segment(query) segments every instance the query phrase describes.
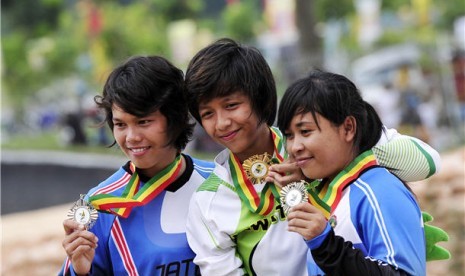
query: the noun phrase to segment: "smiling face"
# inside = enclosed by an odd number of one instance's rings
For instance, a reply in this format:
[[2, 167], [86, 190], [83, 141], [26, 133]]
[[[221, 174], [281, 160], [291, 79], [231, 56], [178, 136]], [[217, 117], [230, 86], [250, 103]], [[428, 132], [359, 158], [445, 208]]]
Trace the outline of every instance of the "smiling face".
[[333, 125], [326, 119], [316, 112], [316, 123], [311, 113], [304, 113], [302, 114], [296, 114], [291, 121], [289, 126], [285, 132], [286, 140], [286, 147], [290, 155], [295, 158], [297, 164], [301, 169], [305, 176], [311, 179], [329, 178], [330, 181], [354, 159], [355, 155], [353, 152], [353, 141], [355, 125], [352, 117], [348, 117], [341, 126], [336, 126]]
[[177, 153], [177, 149], [172, 145], [168, 145], [169, 139], [167, 132], [167, 121], [165, 116], [158, 111], [152, 113], [144, 117], [137, 117], [124, 111], [117, 106], [113, 105], [112, 110], [114, 127], [113, 132], [116, 142], [124, 153], [135, 165], [139, 169], [148, 177], [152, 177], [157, 173], [169, 165], [174, 159]]
[[272, 151], [273, 147], [269, 127], [264, 123], [260, 124], [257, 116], [252, 110], [249, 98], [243, 92], [236, 92], [224, 97], [217, 97], [207, 102], [199, 104], [199, 113], [202, 125], [209, 136], [216, 142], [226, 147], [239, 157], [242, 161], [255, 154], [261, 154]]

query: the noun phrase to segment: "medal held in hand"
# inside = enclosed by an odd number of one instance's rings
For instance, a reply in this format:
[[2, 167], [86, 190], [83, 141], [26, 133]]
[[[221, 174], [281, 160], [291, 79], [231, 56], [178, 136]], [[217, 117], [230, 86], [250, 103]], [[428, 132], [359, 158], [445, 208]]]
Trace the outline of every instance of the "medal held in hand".
[[98, 217], [98, 213], [96, 209], [88, 202], [83, 199], [85, 195], [81, 194], [80, 199], [76, 201], [72, 207], [68, 212], [68, 218], [73, 220], [85, 226], [86, 229], [90, 229], [95, 223]]
[[282, 205], [285, 212], [287, 214], [291, 208], [302, 202], [308, 202], [308, 195], [306, 189], [306, 181], [302, 180], [298, 182], [293, 182], [289, 184], [281, 189], [280, 194], [281, 205]]
[[265, 154], [255, 155], [245, 160], [242, 165], [243, 169], [246, 174], [248, 179], [254, 184], [259, 184], [263, 182], [266, 177], [268, 173], [269, 167], [271, 163], [271, 156], [267, 153], [263, 153]]

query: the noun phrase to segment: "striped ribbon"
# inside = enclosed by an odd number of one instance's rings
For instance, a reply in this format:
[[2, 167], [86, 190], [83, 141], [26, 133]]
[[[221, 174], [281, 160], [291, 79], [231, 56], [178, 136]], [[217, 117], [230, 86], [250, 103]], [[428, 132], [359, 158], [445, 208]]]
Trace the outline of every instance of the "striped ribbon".
[[[233, 183], [240, 198], [250, 211], [264, 216], [268, 215], [273, 209], [275, 202], [275, 198], [279, 198], [279, 192], [274, 183], [266, 183], [259, 195], [255, 189], [252, 182], [248, 179], [240, 161], [238, 157], [231, 152], [230, 153], [229, 164]], [[281, 154], [283, 147], [282, 137], [279, 132], [274, 128], [270, 128], [272, 137], [274, 144], [274, 151], [275, 155], [271, 162], [276, 163], [280, 163], [285, 159]]]
[[351, 184], [353, 182], [364, 172], [370, 168], [378, 165], [378, 164], [372, 150], [368, 150], [357, 157], [326, 186], [324, 181], [320, 182], [316, 181], [312, 182], [307, 190], [309, 194], [309, 202], [323, 212], [326, 218], [329, 219], [332, 211], [337, 207], [341, 198], [344, 188]]
[[130, 163], [130, 167], [133, 172], [132, 176], [123, 193], [121, 196], [116, 196], [109, 194], [98, 194], [94, 195], [89, 198], [90, 203], [98, 210], [105, 212], [110, 213], [126, 218], [128, 217], [133, 207], [145, 205], [154, 198], [176, 179], [182, 166], [181, 155], [178, 155], [174, 161], [164, 169], [158, 173], [147, 182], [139, 189], [140, 183], [140, 179], [132, 162]]

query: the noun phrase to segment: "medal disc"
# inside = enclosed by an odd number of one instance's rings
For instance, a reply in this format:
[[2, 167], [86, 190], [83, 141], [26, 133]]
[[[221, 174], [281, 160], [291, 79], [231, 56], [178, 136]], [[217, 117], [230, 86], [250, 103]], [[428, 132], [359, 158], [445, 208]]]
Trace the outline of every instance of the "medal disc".
[[299, 182], [294, 182], [287, 185], [287, 186], [283, 187], [280, 193], [280, 200], [285, 212], [288, 213], [290, 209], [300, 203], [304, 202], [308, 202], [308, 195], [306, 191], [306, 182], [303, 180]]
[[68, 218], [73, 220], [83, 225], [88, 229], [89, 229], [93, 226], [96, 221], [98, 217], [98, 213], [96, 209], [89, 203], [85, 200], [84, 199], [84, 195], [80, 195], [80, 199], [75, 202], [68, 212]]
[[258, 184], [262, 183], [268, 174], [268, 169], [271, 163], [271, 159], [270, 154], [266, 153], [259, 155], [255, 155], [247, 159], [243, 163], [243, 167], [245, 172], [247, 176], [253, 184]]

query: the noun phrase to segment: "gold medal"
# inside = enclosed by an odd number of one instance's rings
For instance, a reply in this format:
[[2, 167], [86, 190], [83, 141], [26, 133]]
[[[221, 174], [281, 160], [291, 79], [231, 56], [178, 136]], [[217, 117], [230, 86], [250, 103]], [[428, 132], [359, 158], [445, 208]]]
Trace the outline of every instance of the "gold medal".
[[271, 161], [271, 156], [267, 153], [259, 155], [255, 155], [245, 160], [242, 165], [245, 172], [250, 181], [254, 184], [259, 184], [263, 182], [268, 173], [268, 171]]
[[280, 192], [280, 200], [286, 214], [288, 213], [290, 209], [300, 203], [304, 202], [308, 202], [308, 195], [306, 191], [306, 183], [303, 179], [299, 182], [293, 182], [282, 188]]
[[95, 223], [98, 217], [98, 213], [96, 209], [88, 202], [83, 199], [85, 195], [81, 194], [80, 199], [76, 201], [72, 207], [68, 212], [68, 218], [73, 220], [85, 226], [86, 229], [90, 229]]

